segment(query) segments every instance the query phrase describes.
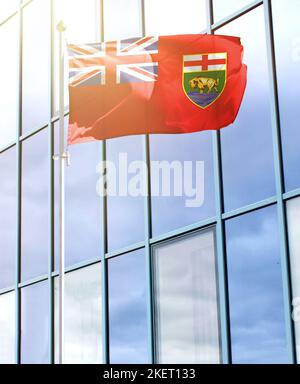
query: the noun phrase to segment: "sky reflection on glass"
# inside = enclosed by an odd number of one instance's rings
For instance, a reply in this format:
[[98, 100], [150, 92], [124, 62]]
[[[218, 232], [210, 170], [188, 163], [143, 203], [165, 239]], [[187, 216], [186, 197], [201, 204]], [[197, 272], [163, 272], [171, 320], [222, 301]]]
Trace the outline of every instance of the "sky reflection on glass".
[[213, 8], [214, 20], [215, 22], [220, 20], [231, 15], [233, 13], [239, 10], [253, 1], [251, 0], [213, 0]]
[[198, 33], [202, 31], [206, 28], [206, 0], [185, 0], [183, 5], [182, 0], [145, 0], [146, 22], [146, 35], [167, 35], [189, 33]]
[[[184, 161], [193, 161], [193, 187], [196, 187], [195, 166], [195, 161], [204, 161], [204, 203], [200, 207], [192, 208], [186, 207], [186, 196], [179, 197], [175, 196], [166, 197], [162, 196], [156, 197], [152, 196], [152, 230], [154, 236], [197, 222], [215, 216], [215, 198], [213, 168], [212, 133], [207, 131], [198, 133], [175, 135], [151, 135], [150, 140], [150, 153], [151, 161], [179, 161], [183, 165]], [[151, 179], [152, 192], [158, 180]], [[174, 176], [172, 176], [171, 183], [171, 191], [174, 187]]]
[[116, 258], [110, 259], [108, 264], [109, 278], [109, 301], [110, 335], [110, 362], [113, 364], [120, 363], [127, 364], [134, 363], [136, 364], [148, 362], [147, 344], [147, 319], [145, 274], [146, 270], [144, 250], [139, 250]]
[[231, 220], [226, 223], [228, 277], [229, 281], [229, 298], [231, 329], [232, 357], [234, 363], [288, 363], [288, 358], [284, 316], [282, 278], [278, 228], [276, 206], [272, 206]]
[[20, 0], [1, 0], [0, 15], [0, 22], [4, 20], [17, 10], [18, 2]]
[[66, 171], [66, 261], [67, 265], [74, 264], [86, 260], [100, 257], [100, 200], [96, 190], [97, 177], [96, 168], [101, 156], [100, 146], [100, 142], [91, 142], [80, 146], [76, 145], [70, 148], [70, 152], [72, 164]]
[[21, 312], [21, 360], [22, 364], [47, 364], [49, 360], [49, 289], [48, 282], [46, 281], [22, 289], [21, 294], [21, 301], [22, 305]]
[[16, 256], [17, 212], [16, 206], [17, 204], [17, 186], [16, 163], [16, 150], [15, 147], [6, 151], [0, 155], [0, 173], [1, 177], [0, 190], [0, 289], [14, 285], [15, 279]]
[[49, 100], [49, 85], [50, 63], [50, 0], [36, 0], [24, 8], [23, 13], [23, 59], [22, 66], [23, 74], [22, 101], [23, 105], [22, 112], [22, 133], [25, 134], [31, 131], [47, 124], [49, 120], [50, 105]]
[[[232, 348], [234, 363], [288, 362], [286, 342], [276, 206], [226, 221]], [[158, 358], [160, 362], [219, 362], [220, 356], [215, 266], [212, 235], [200, 233], [175, 242], [162, 244], [155, 249], [156, 265], [155, 281]], [[221, 132], [222, 162], [226, 212], [275, 195], [270, 105], [263, 6], [254, 10], [215, 32], [241, 36], [249, 72], [247, 90], [237, 121]], [[50, 160], [48, 134], [48, 128], [22, 142], [21, 283], [48, 273], [50, 201]], [[109, 260], [110, 347], [111, 361], [125, 363], [148, 362], [147, 336], [145, 260], [144, 249]], [[298, 112], [300, 75], [299, 0], [272, 0], [285, 183], [285, 191], [300, 188], [300, 140]], [[101, 143], [95, 142], [71, 147], [71, 167], [66, 169], [66, 262], [68, 266], [101, 257], [101, 222], [100, 199], [96, 192], [97, 175], [96, 166], [101, 157]], [[153, 237], [215, 216], [212, 139], [210, 131], [188, 135], [154, 135], [150, 137], [151, 160], [203, 160], [205, 164], [205, 204], [198, 209], [185, 208], [183, 198], [152, 198]], [[22, 131], [26, 133], [49, 123], [50, 0], [35, 0], [23, 9], [22, 117]], [[102, 301], [100, 263], [66, 274], [66, 363], [102, 363]], [[13, 286], [16, 278], [17, 210], [16, 148], [12, 148], [0, 154], [0, 290]], [[15, 141], [18, 124], [19, 98], [18, 15], [0, 26], [0, 46], [8, 59], [0, 59], [0, 151]], [[48, 281], [21, 288], [21, 359], [23, 363], [47, 363], [49, 359], [49, 288]], [[146, 34], [199, 33], [206, 27], [206, 0], [145, 0]], [[108, 198], [108, 246], [110, 251], [144, 240], [144, 198]], [[61, 18], [67, 25], [66, 38], [71, 44], [100, 41], [100, 0], [52, 0], [55, 7], [54, 27]], [[104, 0], [104, 40], [140, 36], [142, 29], [140, 0]], [[15, 359], [16, 313], [15, 292], [0, 294], [0, 363], [13, 363]], [[293, 299], [300, 298], [300, 198], [287, 201], [289, 243]], [[142, 136], [109, 140], [107, 144], [108, 159], [116, 161], [118, 152], [127, 152], [130, 160], [142, 159]], [[252, 0], [213, 0], [214, 20], [218, 21], [249, 4]], [[54, 31], [54, 103], [58, 110], [58, 34]], [[0, 0], [0, 23], [18, 8], [19, 0]], [[55, 162], [55, 263], [57, 268], [57, 162]], [[295, 331], [298, 358], [300, 362], [300, 322], [295, 322]], [[65, 106], [68, 101], [66, 60]], [[57, 296], [55, 311], [57, 328]]]
[[[108, 247], [109, 251], [124, 247], [144, 240], [144, 196], [138, 196], [137, 197], [129, 196], [123, 197], [118, 195], [116, 196], [108, 196], [107, 201], [107, 206], [108, 210], [107, 214], [108, 226]], [[118, 181], [120, 171], [119, 166], [119, 154], [127, 154], [128, 166], [131, 162], [143, 160], [143, 136], [137, 136], [123, 137], [107, 141], [107, 160], [115, 164], [117, 172], [117, 179]], [[135, 174], [128, 175], [129, 182]], [[121, 186], [117, 181], [117, 187]], [[108, 188], [109, 186], [109, 177], [108, 179]]]
[[300, 173], [299, 169], [300, 159], [300, 141], [299, 118], [300, 78], [300, 25], [299, 21], [300, 7], [300, 0], [289, 0], [288, 3], [280, 0], [273, 0], [272, 5], [274, 21], [275, 45], [276, 51], [278, 83], [279, 91], [281, 126], [284, 167], [285, 181], [285, 190], [289, 191], [300, 187]]
[[214, 246], [214, 230], [208, 230], [174, 240], [156, 247], [154, 251], [154, 263], [155, 267], [154, 286], [156, 323], [157, 355], [159, 363], [183, 363], [220, 363], [220, 350], [216, 270]]
[[18, 19], [16, 16], [0, 27], [0, 45], [3, 53], [4, 51], [6, 56], [10, 58], [9, 60], [0, 60], [0, 109], [0, 149], [15, 141], [18, 121], [18, 23]]
[[[88, 267], [66, 274], [65, 279], [65, 358], [64, 362], [67, 364], [102, 364], [102, 338], [101, 329], [102, 318], [101, 314], [102, 310], [101, 303], [101, 267], [99, 263]], [[56, 348], [55, 352], [56, 358], [56, 363], [58, 363], [58, 279], [55, 279], [55, 331]]]
[[15, 360], [15, 322], [16, 318], [15, 313], [15, 292], [11, 292], [7, 294], [0, 295], [0, 364], [14, 364]]
[[110, 21], [104, 23], [104, 36], [106, 41], [116, 40], [128, 38], [141, 36], [141, 22], [140, 24], [141, 9], [140, 8], [141, 4], [140, 0], [104, 0], [104, 14], [105, 20]]
[[300, 198], [296, 198], [287, 202], [287, 211], [288, 223], [289, 241], [290, 257], [290, 261], [292, 280], [292, 292], [294, 303], [294, 310], [297, 317], [294, 318], [295, 322], [294, 323], [295, 329], [296, 345], [298, 361], [300, 364], [300, 320], [299, 316], [300, 310], [299, 311], [300, 305]]
[[245, 51], [244, 60], [248, 67], [248, 82], [243, 102], [235, 123], [221, 131], [221, 140], [225, 210], [229, 211], [270, 197], [275, 194], [275, 180], [273, 158], [270, 99], [269, 89], [264, 19], [263, 9], [260, 7], [245, 15], [217, 31], [218, 34], [241, 36]]
[[[66, 204], [65, 211], [66, 251], [66, 265], [70, 265], [93, 259], [100, 257], [100, 245], [102, 240], [100, 236], [100, 198], [97, 193], [96, 187], [99, 176], [96, 171], [97, 165], [101, 159], [101, 143], [97, 141], [76, 145], [69, 146], [71, 165], [67, 167], [65, 172]], [[55, 266], [58, 267], [58, 163], [55, 161], [55, 231]], [[55, 126], [55, 150], [58, 154], [58, 123]], [[67, 128], [68, 117], [65, 122]]]
[[22, 264], [22, 282], [46, 273], [48, 269], [49, 235], [49, 165], [48, 142], [48, 129], [45, 129], [22, 142]]

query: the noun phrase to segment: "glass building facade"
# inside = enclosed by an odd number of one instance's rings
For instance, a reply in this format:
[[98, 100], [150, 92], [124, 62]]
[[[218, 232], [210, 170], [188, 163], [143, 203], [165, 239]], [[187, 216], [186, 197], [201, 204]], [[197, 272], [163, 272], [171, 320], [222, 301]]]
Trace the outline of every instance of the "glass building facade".
[[[234, 124], [218, 132], [207, 131], [185, 135], [158, 135], [125, 137], [104, 141], [71, 146], [71, 166], [66, 169], [66, 237], [65, 362], [71, 363], [295, 363], [300, 360], [300, 134], [298, 117], [300, 90], [300, 51], [299, 0], [238, 0], [2, 0], [0, 6], [0, 45], [3, 53], [0, 62], [0, 363], [57, 363], [58, 299], [58, 202], [57, 165], [53, 158], [58, 146], [58, 35], [55, 27], [60, 18], [66, 22], [68, 42], [81, 43], [155, 34], [210, 33], [240, 36], [245, 49], [244, 60], [248, 67], [248, 84], [242, 106]], [[120, 152], [126, 152], [129, 160], [205, 161], [205, 203], [200, 208], [186, 208], [182, 197], [157, 197], [150, 193], [155, 189], [151, 167], [147, 175], [148, 197], [99, 197], [96, 192], [98, 162], [106, 159], [116, 163]], [[66, 122], [68, 117], [68, 102], [66, 93]]]

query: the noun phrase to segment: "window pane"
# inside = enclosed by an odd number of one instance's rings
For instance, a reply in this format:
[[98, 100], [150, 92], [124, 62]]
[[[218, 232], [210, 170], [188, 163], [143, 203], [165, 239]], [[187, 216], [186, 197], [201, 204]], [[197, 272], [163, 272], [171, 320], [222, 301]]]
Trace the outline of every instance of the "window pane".
[[146, 271], [144, 250], [141, 250], [115, 258], [109, 260], [109, 307], [110, 329], [110, 362], [113, 364], [136, 364], [148, 362], [147, 345], [147, 318], [145, 272]]
[[222, 157], [225, 206], [226, 210], [232, 210], [264, 199], [275, 195], [275, 182], [273, 158], [271, 121], [270, 116], [270, 98], [268, 80], [267, 58], [265, 38], [265, 30], [263, 8], [260, 7], [238, 19], [216, 32], [220, 34], [241, 36], [245, 51], [244, 61], [248, 66], [248, 83], [242, 105], [238, 116], [234, 124], [221, 131]]
[[219, 21], [219, 20], [224, 18], [241, 9], [252, 2], [252, 0], [213, 0], [213, 5], [214, 21]]
[[108, 246], [110, 250], [121, 248], [144, 240], [144, 197], [141, 192], [141, 183], [132, 183], [136, 177], [147, 177], [143, 173], [141, 169], [133, 169], [131, 173], [127, 173], [134, 162], [143, 160], [143, 147], [142, 136], [131, 136], [107, 141], [107, 160], [113, 164], [116, 171], [116, 184], [114, 181], [114, 172], [107, 176], [108, 187], [114, 189], [113, 186], [116, 185], [115, 196], [108, 194], [107, 205], [108, 203], [108, 210], [107, 214], [108, 220]]
[[[275, 37], [278, 81], [282, 138], [283, 154], [285, 178], [285, 189], [289, 191], [300, 187], [300, 174], [299, 170], [300, 156], [299, 108], [300, 89], [299, 85], [300, 81], [300, 74], [299, 70], [300, 64], [300, 26], [299, 22], [300, 6], [299, 0], [291, 0], [287, 3], [279, 0], [273, 0], [272, 3], [274, 19], [274, 27]], [[287, 86], [287, 84], [294, 84], [294, 86]]]
[[[80, 44], [81, 43], [92, 43], [100, 39], [100, 0], [55, 0], [55, 25], [57, 25], [60, 20], [63, 20], [67, 28], [65, 35], [68, 43]], [[59, 34], [56, 32], [54, 36], [55, 40], [55, 83], [54, 81], [55, 110], [59, 111], [59, 67], [58, 69], [59, 61], [58, 57], [59, 41]], [[65, 106], [69, 105], [68, 92], [68, 63], [65, 59]]]
[[[66, 274], [65, 279], [65, 356], [64, 364], [102, 364], [102, 343], [101, 326], [102, 322], [101, 307], [101, 264], [98, 264]], [[58, 362], [58, 293], [58, 278], [55, 281], [55, 320], [56, 338], [55, 342], [56, 362]]]
[[26, 140], [22, 144], [22, 281], [47, 273], [48, 267], [49, 233], [49, 166], [48, 143], [48, 129], [44, 130]]
[[15, 17], [10, 20], [0, 27], [0, 45], [2, 50], [9, 59], [9, 60], [0, 59], [0, 101], [1, 99], [0, 108], [0, 148], [1, 148], [16, 140], [16, 133], [18, 122], [18, 44], [18, 18]]
[[146, 33], [149, 35], [156, 35], [158, 34], [163, 35], [189, 33], [198, 33], [206, 28], [206, 0], [185, 0], [183, 3], [182, 0], [145, 0], [146, 28]]
[[300, 198], [296, 198], [287, 202], [287, 208], [288, 224], [289, 236], [290, 258], [291, 267], [292, 283], [292, 289], [294, 304], [294, 319], [296, 340], [297, 354], [299, 364], [300, 362], [300, 319], [299, 315], [300, 301]]
[[[96, 141], [77, 145], [73, 145], [69, 147], [71, 163], [65, 170], [65, 224], [66, 246], [66, 265], [73, 265], [85, 261], [100, 257], [101, 234], [100, 225], [100, 198], [97, 193], [96, 189], [98, 176], [96, 170], [97, 165], [101, 158], [101, 147], [100, 142]], [[55, 232], [55, 265], [58, 269], [58, 167], [58, 163], [55, 161]], [[58, 132], [58, 123], [55, 126], [55, 153], [58, 153], [59, 143]]]
[[287, 363], [288, 359], [285, 329], [282, 282], [282, 276], [280, 260], [280, 251], [276, 207], [272, 206], [268, 208], [258, 211], [230, 220], [226, 224], [228, 277], [229, 283], [229, 300], [231, 325], [232, 355], [233, 363]]
[[[106, 41], [124, 39], [122, 38], [139, 37], [141, 34], [141, 17], [140, 0], [104, 0], [104, 15], [105, 39]], [[130, 22], [123, 22], [127, 20]]]
[[16, 152], [15, 147], [1, 154], [0, 155], [0, 173], [1, 177], [0, 188], [0, 248], [1, 252], [0, 259], [0, 289], [8, 287], [13, 285], [15, 281], [16, 240], [17, 216], [16, 205], [17, 207], [17, 191], [16, 160]]
[[11, 292], [0, 296], [0, 364], [14, 364], [15, 360], [15, 305], [15, 292]]
[[214, 230], [208, 230], [165, 243], [154, 248], [154, 255], [155, 274], [154, 278], [155, 292], [157, 358], [159, 363], [220, 363], [220, 338], [219, 331], [217, 285], [215, 253], [214, 246]]
[[23, 105], [22, 133], [25, 134], [32, 130], [43, 126], [47, 124], [49, 120], [49, 115], [50, 105], [49, 101], [50, 51], [50, 0], [35, 0], [24, 8], [23, 13], [23, 61], [22, 65], [23, 73], [23, 95], [22, 99]]
[[21, 360], [22, 364], [47, 364], [49, 360], [49, 287], [47, 281], [46, 281], [22, 289], [21, 294], [21, 356]]
[[67, 168], [66, 173], [66, 262], [68, 266], [82, 261], [99, 257], [100, 253], [100, 241], [104, 241], [100, 237], [100, 198], [97, 194], [96, 188], [97, 178], [96, 167], [101, 157], [100, 146], [100, 142], [91, 142], [83, 145], [73, 146], [70, 148], [71, 162], [71, 166]]
[[67, 26], [66, 35], [68, 42], [73, 43], [92, 43], [97, 37], [99, 38], [98, 32], [99, 30], [100, 2], [97, 0], [55, 0], [55, 25], [62, 19]]
[[1, 0], [0, 15], [0, 23], [12, 14], [17, 10], [18, 0]]
[[[207, 131], [192, 134], [172, 135], [151, 135], [150, 145], [152, 166], [151, 171], [152, 211], [152, 229], [154, 237], [155, 236], [215, 216], [215, 198], [213, 168], [212, 133]], [[162, 192], [163, 174], [169, 174], [170, 184], [171, 196], [163, 196]], [[154, 172], [154, 162], [159, 162], [165, 171], [160, 170], [158, 178], [157, 172]], [[177, 196], [175, 188], [178, 184], [182, 189], [182, 196]], [[192, 207], [188, 206], [190, 203], [195, 204]], [[188, 168], [187, 163], [191, 164]], [[192, 172], [188, 171], [192, 168]]]

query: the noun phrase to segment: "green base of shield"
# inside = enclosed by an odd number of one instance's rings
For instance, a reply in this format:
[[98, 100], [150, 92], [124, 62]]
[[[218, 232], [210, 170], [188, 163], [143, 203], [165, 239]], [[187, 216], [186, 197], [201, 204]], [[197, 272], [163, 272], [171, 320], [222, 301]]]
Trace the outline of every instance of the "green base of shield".
[[[183, 83], [183, 87], [185, 92], [187, 96], [192, 102], [200, 107], [204, 108], [212, 104], [220, 95], [224, 89], [226, 82], [226, 71], [222, 70], [223, 71], [208, 71], [194, 72], [184, 73]], [[192, 83], [194, 86], [193, 88]]]

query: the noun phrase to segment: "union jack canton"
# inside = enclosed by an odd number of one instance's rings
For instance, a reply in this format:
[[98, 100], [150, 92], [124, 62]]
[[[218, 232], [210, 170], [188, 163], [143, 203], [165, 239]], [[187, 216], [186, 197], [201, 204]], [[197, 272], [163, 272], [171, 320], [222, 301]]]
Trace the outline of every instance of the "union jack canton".
[[157, 60], [158, 52], [158, 37], [151, 36], [142, 38], [133, 38], [119, 41], [79, 45], [68, 44], [69, 64], [69, 85], [72, 87], [95, 86], [102, 85], [110, 85], [135, 82], [155, 82], [158, 77], [158, 64]]

